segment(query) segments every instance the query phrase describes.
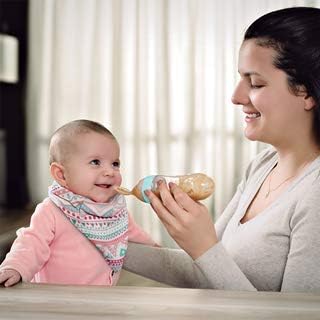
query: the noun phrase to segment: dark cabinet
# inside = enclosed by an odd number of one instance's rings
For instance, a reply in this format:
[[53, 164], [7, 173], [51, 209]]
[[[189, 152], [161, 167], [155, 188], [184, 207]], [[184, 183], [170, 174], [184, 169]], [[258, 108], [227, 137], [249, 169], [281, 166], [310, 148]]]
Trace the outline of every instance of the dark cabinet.
[[28, 19], [28, 0], [0, 0], [0, 34], [15, 36], [19, 43], [18, 60], [18, 82], [12, 83], [0, 79], [0, 178], [0, 206], [10, 208], [22, 208], [28, 204], [29, 200], [27, 186], [26, 161], [26, 119], [25, 115], [26, 109], [26, 99], [25, 95], [26, 91], [27, 53]]

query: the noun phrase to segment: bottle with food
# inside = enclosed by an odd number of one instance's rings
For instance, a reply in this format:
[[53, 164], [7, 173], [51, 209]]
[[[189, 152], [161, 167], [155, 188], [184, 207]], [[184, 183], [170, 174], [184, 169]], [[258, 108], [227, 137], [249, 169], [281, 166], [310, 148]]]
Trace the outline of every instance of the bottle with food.
[[194, 200], [196, 201], [205, 199], [211, 195], [214, 192], [215, 186], [213, 179], [202, 173], [194, 173], [190, 174], [177, 176], [153, 175], [147, 176], [139, 181], [133, 188], [131, 191], [129, 189], [122, 187], [115, 187], [116, 191], [121, 194], [126, 195], [133, 195], [140, 200], [144, 202], [149, 203], [150, 202], [148, 198], [144, 193], [146, 190], [150, 190], [154, 192], [159, 197], [159, 191], [157, 187], [158, 181], [163, 180], [167, 185], [170, 181], [176, 184]]

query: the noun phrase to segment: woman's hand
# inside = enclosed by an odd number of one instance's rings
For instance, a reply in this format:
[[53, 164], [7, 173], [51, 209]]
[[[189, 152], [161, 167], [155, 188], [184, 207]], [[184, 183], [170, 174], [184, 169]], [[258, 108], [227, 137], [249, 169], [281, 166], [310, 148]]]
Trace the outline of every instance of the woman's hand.
[[161, 180], [158, 186], [160, 194], [160, 199], [153, 193], [149, 189], [145, 192], [149, 199], [154, 210], [162, 222], [169, 233], [182, 249], [183, 249], [195, 260], [218, 242], [214, 225], [210, 215], [206, 207], [202, 204], [193, 200], [174, 183], [169, 183], [170, 191], [165, 184]]

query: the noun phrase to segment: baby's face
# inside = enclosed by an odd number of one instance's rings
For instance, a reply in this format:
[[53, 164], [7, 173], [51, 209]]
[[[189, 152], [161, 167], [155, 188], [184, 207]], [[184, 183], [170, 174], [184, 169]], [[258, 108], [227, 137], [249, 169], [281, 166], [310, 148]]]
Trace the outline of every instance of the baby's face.
[[110, 136], [94, 132], [90, 132], [81, 135], [74, 140], [73, 151], [64, 165], [65, 170], [64, 174], [66, 182], [66, 187], [74, 193], [87, 197], [96, 202], [104, 203], [117, 193], [112, 186], [120, 186], [122, 179], [120, 169], [120, 149], [118, 143]]

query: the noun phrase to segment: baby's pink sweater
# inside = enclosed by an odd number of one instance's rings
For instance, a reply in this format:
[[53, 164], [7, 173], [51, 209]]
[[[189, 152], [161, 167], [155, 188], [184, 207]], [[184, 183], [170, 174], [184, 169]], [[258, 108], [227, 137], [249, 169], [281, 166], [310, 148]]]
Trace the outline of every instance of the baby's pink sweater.
[[[18, 236], [14, 242], [1, 267], [16, 269], [21, 275], [23, 281], [30, 281], [40, 283], [71, 284], [102, 285], [116, 285], [120, 272], [112, 276], [112, 270], [96, 247], [79, 231], [73, 226], [60, 210], [52, 203], [50, 199], [46, 198], [43, 202], [38, 205], [31, 218], [30, 226], [26, 228], [22, 228], [17, 231]], [[152, 245], [156, 245], [149, 235], [140, 228], [129, 214], [129, 228], [128, 233], [129, 241], [142, 243]]]

